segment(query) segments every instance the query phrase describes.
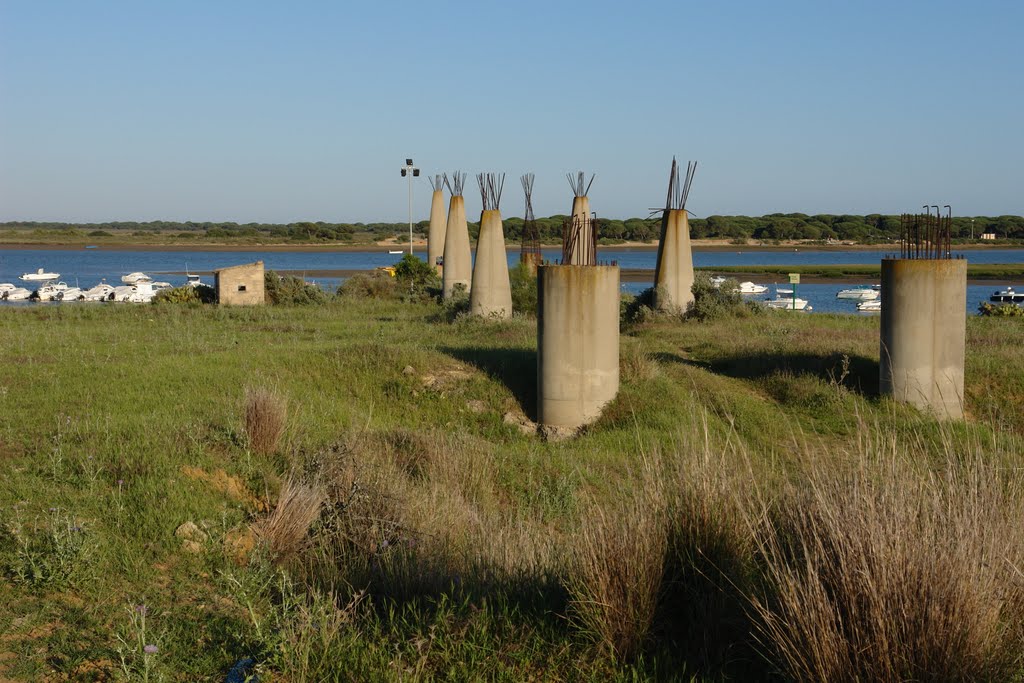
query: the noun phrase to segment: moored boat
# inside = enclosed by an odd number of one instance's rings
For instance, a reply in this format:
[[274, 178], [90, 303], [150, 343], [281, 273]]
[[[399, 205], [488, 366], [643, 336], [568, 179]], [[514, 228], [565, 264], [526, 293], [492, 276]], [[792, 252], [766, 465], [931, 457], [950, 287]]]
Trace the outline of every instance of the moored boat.
[[9, 301], [23, 301], [29, 299], [32, 293], [29, 289], [21, 287], [14, 287], [13, 289], [5, 290], [2, 294], [2, 299]]
[[25, 273], [18, 277], [23, 281], [36, 281], [43, 282], [52, 280], [56, 280], [60, 277], [60, 273], [45, 272], [43, 268], [39, 268], [36, 273]]
[[83, 298], [87, 301], [101, 301], [109, 299], [113, 293], [115, 288], [112, 286], [105, 283], [101, 283], [83, 292]]
[[879, 297], [880, 291], [870, 286], [861, 286], [840, 290], [836, 295], [836, 299], [849, 299], [863, 301], [875, 300]]
[[882, 303], [880, 299], [875, 299], [858, 302], [856, 310], [864, 312], [877, 312], [881, 311]]
[[767, 286], [753, 283], [754, 282], [746, 281], [739, 284], [739, 290], [740, 294], [761, 294], [765, 292], [769, 289]]
[[150, 281], [151, 279], [149, 276], [142, 272], [133, 272], [121, 277], [121, 282], [128, 284], [134, 284], [141, 281]]
[[78, 287], [69, 287], [55, 297], [58, 301], [67, 302], [78, 301], [84, 299], [83, 291]]
[[34, 292], [33, 296], [40, 301], [46, 301], [59, 300], [60, 295], [62, 295], [64, 291], [68, 289], [68, 285], [63, 282], [59, 282], [44, 285]]
[[1003, 303], [1017, 303], [1024, 302], [1024, 292], [1017, 292], [1012, 286], [1008, 286], [1006, 289], [997, 291], [989, 297], [990, 302]]

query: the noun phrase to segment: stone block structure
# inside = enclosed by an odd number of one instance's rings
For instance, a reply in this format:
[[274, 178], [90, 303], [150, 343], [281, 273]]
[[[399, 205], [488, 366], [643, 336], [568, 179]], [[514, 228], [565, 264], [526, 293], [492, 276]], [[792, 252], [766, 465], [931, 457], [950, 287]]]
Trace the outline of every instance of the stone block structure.
[[265, 301], [265, 273], [263, 260], [257, 262], [218, 269], [214, 271], [216, 292], [218, 303], [222, 305], [263, 305]]

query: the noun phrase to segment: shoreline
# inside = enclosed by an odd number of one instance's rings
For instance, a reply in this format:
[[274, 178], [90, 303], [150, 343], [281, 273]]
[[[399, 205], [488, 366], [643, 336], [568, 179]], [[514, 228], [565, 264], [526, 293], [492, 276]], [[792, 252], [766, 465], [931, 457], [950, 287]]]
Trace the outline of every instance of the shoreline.
[[[0, 243], [0, 251], [49, 250], [93, 251], [88, 246], [100, 251], [138, 252], [145, 251], [196, 252], [256, 252], [329, 253], [388, 252], [402, 250], [403, 254], [408, 252], [408, 244], [403, 250], [401, 244], [381, 243], [352, 245], [342, 244], [135, 244], [128, 243], [70, 244], [39, 243], [22, 242], [18, 243]], [[697, 252], [735, 252], [739, 253], [753, 251], [790, 252], [809, 251], [865, 251], [890, 252], [898, 250], [898, 244], [882, 244], [872, 245], [793, 243], [778, 245], [765, 245], [757, 244], [735, 245], [721, 240], [692, 240], [691, 249]], [[614, 245], [598, 245], [598, 251], [656, 251], [659, 245], [655, 242], [647, 243], [627, 242]], [[1024, 249], [1024, 245], [980, 244], [955, 246], [955, 251], [976, 251], [996, 249]], [[424, 241], [413, 243], [414, 250], [424, 251], [428, 246]], [[519, 251], [520, 245], [506, 245], [506, 252]], [[559, 244], [542, 245], [542, 249], [555, 250], [560, 248]]]

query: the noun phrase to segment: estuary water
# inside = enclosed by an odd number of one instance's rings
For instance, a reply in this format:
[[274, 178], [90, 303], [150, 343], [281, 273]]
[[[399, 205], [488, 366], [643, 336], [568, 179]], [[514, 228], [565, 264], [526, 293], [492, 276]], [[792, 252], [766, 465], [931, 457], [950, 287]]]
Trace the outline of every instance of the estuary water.
[[[120, 284], [120, 276], [141, 270], [156, 279], [176, 285], [185, 283], [183, 271], [208, 272], [218, 268], [263, 260], [267, 269], [295, 271], [366, 270], [394, 264], [402, 256], [381, 251], [328, 251], [302, 252], [256, 251], [144, 251], [109, 248], [88, 249], [77, 247], [66, 249], [0, 249], [0, 283], [9, 282], [32, 289], [36, 285], [23, 283], [17, 279], [21, 274], [42, 269], [60, 274], [60, 279], [69, 284], [89, 288], [103, 280], [112, 284]], [[888, 252], [873, 250], [830, 251], [795, 249], [794, 250], [694, 251], [694, 265], [701, 266], [827, 265], [877, 264]], [[798, 287], [798, 296], [808, 300], [816, 312], [855, 312], [855, 302], [835, 299], [836, 292], [848, 286], [841, 284], [803, 284]], [[657, 252], [652, 249], [600, 249], [598, 256], [602, 262], [617, 262], [622, 268], [654, 270]], [[1024, 259], [1024, 249], [983, 249], [958, 252], [972, 263], [1021, 263]], [[998, 286], [986, 284], [968, 286], [968, 311], [973, 312]], [[340, 284], [341, 278], [309, 278], [331, 291]], [[623, 283], [623, 291], [635, 293], [649, 287], [651, 283]], [[777, 276], [752, 277], [755, 282], [770, 285], [784, 279]], [[560, 257], [560, 249], [544, 249], [544, 258], [553, 261]], [[519, 260], [519, 250], [509, 250], [510, 265]], [[416, 251], [416, 255], [425, 260], [426, 252]]]

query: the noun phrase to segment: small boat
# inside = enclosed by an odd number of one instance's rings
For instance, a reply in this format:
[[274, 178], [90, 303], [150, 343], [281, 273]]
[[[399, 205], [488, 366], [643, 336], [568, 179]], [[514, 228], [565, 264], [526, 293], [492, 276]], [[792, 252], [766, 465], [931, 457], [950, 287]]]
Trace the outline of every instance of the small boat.
[[29, 299], [32, 293], [30, 290], [20, 287], [16, 287], [9, 290], [5, 290], [2, 294], [2, 299], [9, 301], [23, 301]]
[[782, 288], [776, 287], [776, 293], [777, 297], [786, 296], [792, 297], [795, 291], [791, 288]]
[[64, 291], [68, 289], [68, 285], [62, 281], [41, 286], [32, 296], [40, 301], [47, 301], [58, 300]]
[[0, 298], [6, 292], [15, 289], [16, 285], [9, 283], [0, 283]]
[[142, 272], [135, 272], [128, 274], [121, 277], [121, 282], [128, 284], [134, 284], [140, 281], [150, 281], [151, 279], [149, 276]]
[[778, 296], [777, 299], [764, 301], [768, 308], [790, 310], [805, 310], [809, 311], [813, 309], [806, 300], [799, 298], [795, 298], [791, 296]]
[[836, 299], [850, 299], [862, 301], [876, 300], [880, 294], [879, 290], [869, 286], [862, 286], [840, 290], [836, 295]]
[[727, 278], [720, 276], [714, 276], [710, 278], [711, 285], [716, 288], [720, 288], [722, 284], [724, 284]]
[[997, 291], [989, 297], [991, 302], [1004, 303], [1017, 303], [1024, 302], [1024, 292], [1016, 292], [1013, 287], [1009, 286], [1004, 290]]
[[83, 298], [87, 301], [101, 301], [109, 299], [113, 293], [115, 288], [112, 286], [105, 283], [101, 283], [83, 292]]
[[740, 294], [761, 294], [767, 291], [768, 287], [763, 285], [759, 285], [749, 281], [739, 283], [739, 290]]
[[115, 286], [109, 300], [122, 302], [127, 300], [128, 297], [132, 294], [134, 287], [130, 285]]
[[123, 300], [130, 303], [148, 303], [152, 301], [157, 291], [149, 281], [139, 280], [132, 288], [132, 292]]
[[36, 273], [25, 273], [19, 277], [20, 280], [25, 281], [39, 281], [43, 282], [52, 280], [56, 280], [60, 277], [60, 273], [55, 273], [45, 272], [43, 268], [39, 268]]
[[187, 274], [187, 280], [184, 286], [189, 288], [204, 287], [209, 287], [206, 283], [202, 282], [200, 275]]
[[881, 311], [882, 303], [880, 299], [874, 299], [872, 300], [867, 300], [857, 303], [857, 310], [865, 312], [877, 312]]
[[402, 254], [405, 252], [402, 250], [389, 250], [388, 253], [391, 254]]
[[56, 299], [62, 302], [67, 302], [78, 301], [84, 299], [84, 292], [78, 287], [69, 287], [57, 295]]

